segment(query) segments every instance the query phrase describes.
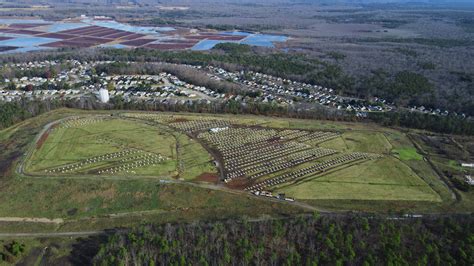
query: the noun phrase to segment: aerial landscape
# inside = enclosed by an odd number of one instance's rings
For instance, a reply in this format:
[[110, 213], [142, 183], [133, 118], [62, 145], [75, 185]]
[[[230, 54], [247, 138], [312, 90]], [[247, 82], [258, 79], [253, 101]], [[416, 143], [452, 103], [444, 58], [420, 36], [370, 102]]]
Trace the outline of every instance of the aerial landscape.
[[0, 2], [0, 265], [474, 265], [474, 5], [471, 1], [423, 0], [419, 1], [389, 0], [300, 1], [280, 0], [245, 1], [109, 0], [31, 0], [11, 1]]
[[6, 26], [0, 29], [1, 35], [0, 39], [1, 51], [6, 52], [10, 51], [21, 52], [63, 47], [76, 48], [96, 47], [96, 46], [116, 48], [136, 48], [140, 47], [163, 50], [179, 50], [183, 49], [202, 50], [210, 50], [215, 44], [227, 42], [269, 47], [273, 47], [273, 42], [281, 42], [286, 40], [285, 36], [255, 34], [237, 31], [219, 32], [201, 32], [184, 28], [162, 27], [143, 27], [127, 25], [117, 22], [110, 18], [88, 18], [84, 16], [75, 19], [69, 19], [65, 21], [51, 22], [42, 20], [10, 19], [0, 19], [1, 23]]

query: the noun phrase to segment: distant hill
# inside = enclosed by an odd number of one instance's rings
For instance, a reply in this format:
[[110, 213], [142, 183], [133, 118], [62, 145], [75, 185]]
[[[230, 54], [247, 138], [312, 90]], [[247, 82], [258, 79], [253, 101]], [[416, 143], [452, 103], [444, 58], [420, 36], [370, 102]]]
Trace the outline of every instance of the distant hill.
[[[455, 1], [447, 0], [258, 0], [254, 1], [246, 0], [242, 1], [236, 0], [214, 0], [215, 2], [236, 3], [242, 4], [242, 2], [261, 3], [284, 2], [303, 3], [326, 4], [388, 4], [392, 3], [431, 4], [455, 5], [460, 4], [474, 4], [472, 0], [453, 0]], [[132, 3], [139, 4], [191, 4], [194, 1], [172, 0], [32, 0], [12, 1], [10, 0], [5, 3], [19, 3], [52, 4], [57, 3], [68, 4], [66, 3], [75, 4], [85, 4], [83, 3], [92, 4], [128, 4]], [[208, 1], [212, 2], [213, 0]], [[196, 1], [200, 0], [193, 0]]]

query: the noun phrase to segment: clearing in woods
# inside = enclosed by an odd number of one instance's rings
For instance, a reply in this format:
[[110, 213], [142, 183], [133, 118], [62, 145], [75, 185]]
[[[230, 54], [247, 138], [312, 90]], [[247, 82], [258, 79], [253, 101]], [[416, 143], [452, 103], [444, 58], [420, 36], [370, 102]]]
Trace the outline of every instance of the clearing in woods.
[[[209, 216], [214, 210], [216, 215], [236, 213], [235, 204], [246, 202], [238, 213], [257, 213], [255, 204], [263, 204], [265, 197], [260, 201], [248, 194], [261, 191], [281, 193], [317, 207], [324, 201], [331, 200], [335, 205], [328, 208], [337, 210], [337, 202], [356, 201], [349, 209], [368, 209], [383, 202], [406, 202], [416, 207], [425, 204], [432, 206], [450, 201], [448, 190], [436, 176], [427, 162], [404, 154], [418, 154], [404, 133], [370, 124], [302, 120], [265, 117], [147, 112], [122, 112], [118, 113], [69, 111], [62, 116], [53, 112], [54, 119], [35, 118], [0, 133], [2, 143], [11, 141], [29, 125], [35, 125], [35, 132], [44, 129], [32, 145], [23, 165], [24, 173], [7, 181], [2, 189], [0, 200], [7, 203], [0, 206], [0, 217], [43, 217], [51, 219], [64, 218], [61, 228], [92, 228], [74, 220], [90, 217], [100, 217], [100, 223], [93, 228], [107, 228], [112, 222], [108, 216], [113, 216], [113, 224], [120, 226], [133, 220], [128, 214], [120, 217], [120, 213], [140, 212], [139, 217], [196, 217]], [[285, 207], [275, 204], [273, 200], [262, 206], [262, 213], [289, 212], [298, 211], [297, 205]], [[231, 193], [231, 189], [246, 190]]]

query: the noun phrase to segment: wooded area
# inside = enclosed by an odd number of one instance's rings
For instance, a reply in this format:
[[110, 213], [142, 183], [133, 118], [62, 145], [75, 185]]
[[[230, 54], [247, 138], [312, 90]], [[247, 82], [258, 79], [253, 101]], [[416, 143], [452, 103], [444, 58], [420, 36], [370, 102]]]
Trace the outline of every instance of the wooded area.
[[210, 104], [197, 102], [191, 104], [169, 103], [157, 103], [126, 102], [120, 97], [111, 98], [111, 104], [102, 104], [90, 98], [82, 98], [78, 100], [28, 101], [5, 103], [0, 104], [0, 129], [11, 126], [16, 123], [54, 109], [64, 107], [91, 110], [135, 110], [181, 112], [211, 113], [251, 114], [294, 118], [327, 120], [336, 121], [363, 121], [368, 122], [372, 121], [387, 126], [398, 126], [412, 128], [423, 129], [443, 133], [470, 135], [474, 135], [474, 122], [468, 120], [450, 116], [444, 117], [412, 112], [372, 113], [366, 118], [359, 118], [354, 114], [343, 111], [321, 107], [315, 107], [307, 110], [299, 108], [294, 108], [290, 106], [285, 107], [270, 103], [255, 103], [243, 105], [236, 101], [232, 100], [225, 102], [211, 102]]
[[241, 221], [199, 222], [188, 224], [168, 224], [164, 226], [145, 225], [126, 232], [117, 233], [109, 237], [108, 241], [100, 247], [93, 261], [97, 265], [260, 265], [264, 264], [271, 265], [472, 265], [474, 261], [473, 219], [468, 216], [390, 219], [386, 217], [342, 216], [316, 216], [310, 217], [302, 217], [278, 220], [267, 220], [255, 222]]

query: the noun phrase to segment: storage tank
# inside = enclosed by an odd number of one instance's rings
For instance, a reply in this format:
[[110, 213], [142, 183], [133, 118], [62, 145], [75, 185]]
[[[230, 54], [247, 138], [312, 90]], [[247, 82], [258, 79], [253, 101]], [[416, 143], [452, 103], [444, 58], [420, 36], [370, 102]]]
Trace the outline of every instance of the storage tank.
[[102, 103], [107, 103], [109, 100], [109, 94], [108, 90], [107, 90], [103, 88], [102, 87], [99, 91], [99, 98]]

